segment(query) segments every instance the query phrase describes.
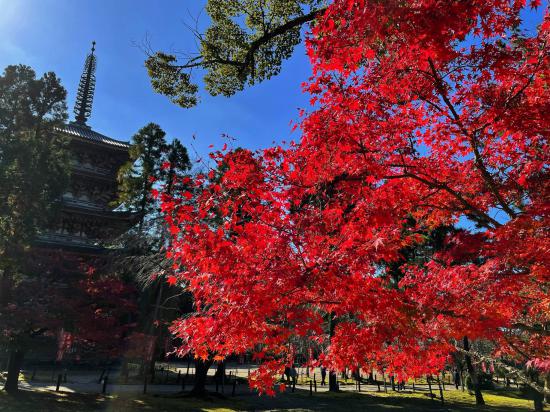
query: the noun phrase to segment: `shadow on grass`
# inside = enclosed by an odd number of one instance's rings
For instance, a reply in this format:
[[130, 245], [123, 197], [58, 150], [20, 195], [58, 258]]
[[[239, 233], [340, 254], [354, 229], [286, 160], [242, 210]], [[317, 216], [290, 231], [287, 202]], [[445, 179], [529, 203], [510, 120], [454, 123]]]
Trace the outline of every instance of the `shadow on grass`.
[[55, 411], [65, 411], [84, 412], [101, 410], [101, 405], [102, 401], [96, 396], [84, 394], [66, 393], [55, 393], [43, 391], [34, 391], [20, 390], [16, 395], [10, 395], [0, 390], [0, 412], [19, 412], [42, 411], [46, 412]]
[[295, 393], [285, 393], [273, 398], [251, 396], [243, 397], [249, 410], [264, 411], [262, 410], [338, 412], [364, 411], [373, 412], [402, 411], [418, 412], [423, 411], [477, 411], [481, 410], [495, 412], [516, 412], [532, 410], [530, 402], [524, 399], [517, 399], [493, 395], [487, 395], [487, 405], [481, 408], [477, 407], [473, 395], [456, 391], [446, 391], [445, 396], [445, 404], [441, 403], [439, 399], [432, 400], [424, 394], [403, 392], [399, 394], [369, 393], [360, 393], [347, 392], [333, 393], [323, 392], [310, 396], [308, 391], [296, 390]]
[[62, 412], [66, 411], [77, 412], [103, 411], [110, 412], [157, 411], [175, 412], [180, 411], [228, 412], [233, 411], [294, 411], [344, 412], [363, 411], [373, 412], [404, 411], [418, 412], [423, 411], [466, 411], [517, 412], [531, 410], [531, 403], [523, 399], [516, 399], [514, 394], [510, 397], [492, 393], [486, 395], [487, 407], [477, 408], [472, 397], [466, 393], [455, 391], [447, 391], [444, 405], [421, 394], [403, 393], [397, 394], [371, 393], [367, 394], [347, 392], [335, 393], [318, 393], [310, 396], [308, 391], [297, 389], [295, 393], [288, 392], [280, 394], [273, 398], [250, 393], [231, 398], [216, 394], [211, 394], [202, 399], [185, 396], [163, 395], [144, 395], [118, 394], [106, 396], [92, 394], [58, 393], [43, 391], [29, 391], [23, 390], [15, 397], [0, 391], [0, 412]]
[[224, 398], [218, 395], [200, 399], [189, 397], [174, 397], [155, 395], [142, 395], [118, 394], [106, 396], [93, 394], [82, 394], [63, 392], [58, 393], [47, 391], [36, 391], [20, 390], [17, 395], [10, 395], [0, 390], [0, 412], [88, 412], [103, 411], [108, 412], [161, 411], [172, 412], [176, 411], [203, 412], [211, 411], [222, 412], [238, 410], [246, 410], [246, 406], [237, 401]]

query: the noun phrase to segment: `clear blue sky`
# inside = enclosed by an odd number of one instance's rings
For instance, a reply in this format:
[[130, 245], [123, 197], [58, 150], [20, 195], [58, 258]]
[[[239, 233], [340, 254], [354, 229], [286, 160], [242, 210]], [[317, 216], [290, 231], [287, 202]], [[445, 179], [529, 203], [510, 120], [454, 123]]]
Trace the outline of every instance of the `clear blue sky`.
[[[297, 118], [297, 108], [307, 106], [307, 97], [301, 93], [301, 84], [310, 74], [309, 63], [301, 46], [292, 59], [286, 62], [281, 75], [230, 98], [209, 96], [202, 91], [202, 102], [198, 107], [186, 110], [177, 107], [166, 98], [153, 92], [143, 63], [146, 56], [134, 43], [141, 43], [147, 34], [153, 47], [164, 50], [195, 51], [194, 39], [184, 23], [192, 23], [192, 16], [199, 15], [206, 0], [33, 0], [0, 0], [0, 71], [9, 64], [23, 63], [32, 66], [39, 75], [46, 71], [54, 71], [61, 79], [68, 92], [68, 103], [71, 119], [75, 96], [85, 57], [89, 51], [92, 40], [96, 40], [98, 63], [96, 74], [97, 83], [92, 115], [88, 123], [97, 131], [120, 140], [129, 140], [134, 133], [148, 122], [157, 122], [172, 137], [179, 138], [189, 147], [193, 133], [197, 137], [193, 144], [202, 155], [209, 151], [208, 145], [212, 143], [219, 147], [223, 144], [221, 134], [226, 133], [237, 139], [236, 145], [253, 149], [270, 145], [272, 141], [291, 140], [289, 121]], [[206, 25], [209, 19], [203, 11], [201, 22]]]

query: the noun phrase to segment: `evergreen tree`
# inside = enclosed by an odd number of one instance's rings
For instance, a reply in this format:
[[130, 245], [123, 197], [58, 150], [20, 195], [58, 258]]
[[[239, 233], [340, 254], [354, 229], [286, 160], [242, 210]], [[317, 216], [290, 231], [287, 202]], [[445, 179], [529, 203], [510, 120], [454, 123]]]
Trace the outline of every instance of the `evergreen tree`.
[[151, 191], [153, 187], [154, 181], [161, 173], [161, 168], [163, 160], [163, 156], [167, 148], [165, 137], [166, 133], [156, 124], [150, 123], [141, 129], [133, 136], [129, 161], [120, 169], [118, 178], [119, 182], [119, 201], [122, 205], [130, 210], [140, 213], [139, 225], [138, 232], [141, 233], [143, 226], [148, 214], [154, 209], [153, 202], [150, 201]]
[[[189, 311], [189, 296], [181, 294], [179, 288], [166, 286], [166, 278], [171, 279], [173, 262], [165, 258], [164, 249], [168, 244], [170, 237], [163, 222], [163, 217], [157, 213], [151, 220], [153, 230], [147, 235], [157, 242], [146, 242], [150, 245], [155, 245], [147, 250], [147, 259], [156, 263], [152, 270], [141, 271], [142, 279], [145, 289], [142, 296], [143, 320], [143, 326], [147, 335], [154, 336], [153, 357], [149, 369], [153, 378], [155, 361], [164, 356], [162, 344], [164, 337], [170, 335], [166, 327], [181, 314], [183, 309]], [[171, 196], [176, 190], [180, 193], [189, 189], [185, 180], [191, 168], [191, 164], [187, 150], [178, 139], [174, 139], [167, 147], [156, 183], [165, 195]], [[155, 277], [151, 282], [151, 274], [162, 273], [166, 276]], [[167, 308], [162, 302], [172, 302]], [[160, 210], [158, 203], [154, 210]]]
[[174, 139], [168, 149], [167, 152], [165, 165], [167, 166], [163, 174], [164, 192], [171, 195], [175, 190], [178, 191], [182, 189], [185, 184], [182, 180], [189, 172], [191, 168], [191, 162], [187, 150], [178, 139]]
[[[6, 339], [10, 352], [8, 376], [5, 386], [7, 392], [16, 392], [18, 376], [28, 339], [42, 333], [45, 313], [37, 306], [45, 302], [39, 301], [37, 287], [45, 282], [37, 275], [26, 273], [24, 269], [26, 254], [37, 234], [50, 222], [58, 207], [60, 198], [68, 183], [69, 175], [69, 153], [67, 149], [68, 141], [53, 129], [66, 119], [65, 90], [54, 73], [50, 72], [37, 79], [35, 73], [30, 67], [22, 65], [6, 67], [0, 79], [0, 335]], [[33, 296], [27, 294], [26, 289], [33, 291]]]
[[66, 119], [65, 90], [54, 73], [46, 73], [42, 78], [37, 79], [34, 71], [28, 66], [19, 65], [7, 67], [0, 79], [0, 254], [4, 265], [30, 244], [39, 229], [48, 222], [68, 182], [69, 172], [69, 158], [66, 139], [54, 132], [54, 127]]
[[179, 289], [165, 285], [166, 279], [171, 272], [172, 262], [166, 258], [164, 251], [169, 237], [163, 224], [159, 202], [152, 194], [157, 191], [168, 195], [177, 190], [184, 190], [191, 165], [187, 150], [177, 138], [170, 143], [166, 142], [165, 133], [158, 125], [151, 123], [135, 134], [130, 152], [130, 159], [121, 169], [119, 173], [120, 190], [119, 195], [119, 203], [128, 208], [141, 214], [138, 232], [128, 234], [120, 241], [124, 246], [125, 254], [119, 272], [131, 274], [141, 290], [139, 299], [138, 332], [151, 348], [152, 353], [146, 353], [147, 357], [153, 355], [144, 364], [143, 373], [148, 373], [153, 381], [155, 361], [164, 355], [162, 342], [164, 337], [169, 334], [165, 326], [190, 306], [186, 296], [180, 297]]

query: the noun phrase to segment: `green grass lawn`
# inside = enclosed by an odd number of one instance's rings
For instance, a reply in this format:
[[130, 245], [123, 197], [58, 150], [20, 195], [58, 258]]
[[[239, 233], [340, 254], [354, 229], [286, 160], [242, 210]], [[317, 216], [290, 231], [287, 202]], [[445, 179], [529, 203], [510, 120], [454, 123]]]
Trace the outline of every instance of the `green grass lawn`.
[[431, 400], [424, 395], [403, 393], [397, 394], [371, 393], [367, 394], [347, 393], [330, 394], [326, 393], [319, 393], [312, 397], [305, 391], [297, 391], [295, 393], [281, 394], [274, 398], [259, 396], [253, 394], [240, 396], [236, 398], [212, 398], [208, 400], [199, 400], [187, 398], [178, 398], [171, 396], [153, 396], [119, 395], [107, 396], [84, 394], [43, 392], [37, 391], [22, 391], [16, 398], [0, 391], [0, 412], [59, 412], [63, 411], [78, 412], [103, 411], [108, 412], [153, 411], [165, 412], [184, 411], [214, 411], [218, 412], [235, 411], [314, 411], [339, 412], [364, 411], [368, 412], [411, 411], [475, 411], [480, 410], [489, 411], [516, 412], [532, 410], [532, 401], [518, 398], [515, 392], [484, 392], [487, 407], [476, 409], [473, 397], [460, 391], [445, 391], [445, 406], [435, 400]]

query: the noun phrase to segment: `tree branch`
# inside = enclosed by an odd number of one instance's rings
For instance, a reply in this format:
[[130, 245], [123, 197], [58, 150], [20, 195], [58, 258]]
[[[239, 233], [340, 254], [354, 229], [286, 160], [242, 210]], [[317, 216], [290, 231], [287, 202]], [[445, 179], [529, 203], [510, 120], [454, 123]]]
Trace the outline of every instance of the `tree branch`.
[[445, 89], [443, 80], [441, 79], [432, 59], [428, 58], [429, 63], [435, 83], [436, 89], [451, 112], [455, 123], [466, 137], [467, 136], [474, 154], [475, 163], [480, 172], [483, 179], [505, 212], [512, 218], [516, 217], [516, 212], [507, 204], [497, 188], [497, 185], [491, 174], [486, 167], [478, 147], [479, 143], [477, 137], [468, 131], [463, 124], [459, 115], [449, 98]]
[[468, 351], [460, 347], [455, 345], [455, 349], [459, 352], [464, 354], [473, 356], [480, 360], [484, 361], [491, 362], [500, 368], [505, 371], [508, 376], [513, 376], [538, 392], [545, 395], [550, 395], [550, 390], [545, 388], [541, 386], [536, 382], [532, 380], [521, 371], [521, 370], [508, 365], [503, 362], [498, 360], [491, 357], [486, 356], [472, 350]]
[[248, 66], [253, 66], [254, 60], [254, 55], [259, 48], [276, 37], [285, 33], [288, 31], [300, 26], [307, 22], [315, 20], [318, 16], [325, 12], [327, 8], [323, 7], [289, 21], [270, 32], [266, 32], [264, 35], [252, 42], [243, 62], [242, 61], [241, 74], [243, 74]]
[[242, 77], [250, 67], [253, 67], [255, 54], [261, 46], [265, 45], [276, 37], [285, 33], [290, 30], [300, 26], [307, 22], [315, 20], [318, 16], [325, 12], [327, 8], [325, 7], [312, 11], [309, 13], [289, 21], [271, 31], [266, 32], [260, 37], [252, 42], [243, 61], [232, 60], [224, 59], [218, 56], [216, 58], [208, 60], [200, 60], [202, 56], [198, 56], [191, 59], [186, 63], [181, 65], [167, 65], [171, 68], [180, 70], [201, 67], [206, 67], [215, 64], [224, 64], [239, 67], [239, 73]]
[[545, 329], [541, 326], [532, 326], [522, 323], [516, 323], [512, 325], [512, 328], [514, 328], [527, 332], [537, 334], [544, 336], [550, 336], [550, 330]]
[[401, 175], [395, 175], [384, 177], [387, 178], [404, 178], [408, 177], [419, 181], [432, 188], [442, 189], [453, 196], [456, 199], [466, 208], [464, 209], [471, 211], [473, 215], [477, 217], [478, 223], [488, 228], [492, 228], [488, 226], [489, 222], [494, 227], [501, 227], [500, 223], [468, 202], [461, 194], [450, 187], [445, 183], [436, 181], [432, 181], [411, 173], [406, 172]]

